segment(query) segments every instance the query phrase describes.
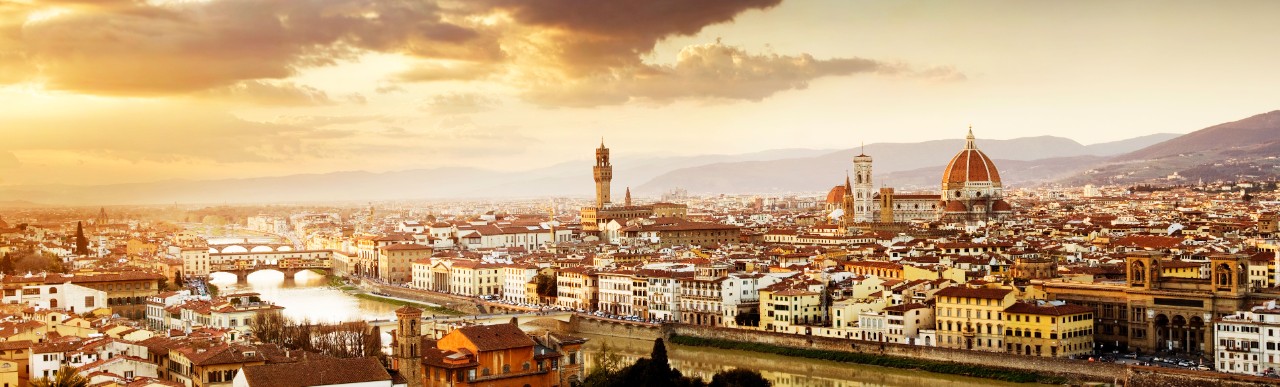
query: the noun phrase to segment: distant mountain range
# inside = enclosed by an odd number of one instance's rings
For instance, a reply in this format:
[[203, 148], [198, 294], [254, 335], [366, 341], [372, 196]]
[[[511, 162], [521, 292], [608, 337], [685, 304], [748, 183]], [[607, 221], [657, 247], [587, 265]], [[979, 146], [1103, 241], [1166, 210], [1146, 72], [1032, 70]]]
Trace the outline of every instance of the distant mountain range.
[[[863, 149], [852, 149], [833, 152], [815, 157], [711, 164], [674, 170], [656, 177], [637, 188], [642, 193], [662, 192], [674, 187], [682, 187], [694, 193], [718, 193], [747, 192], [770, 193], [825, 190], [843, 182], [852, 160]], [[978, 140], [977, 146], [996, 161], [1006, 183], [1015, 184], [1046, 182], [1084, 170], [1109, 156], [1132, 151], [1179, 136], [1175, 134], [1156, 134], [1125, 140], [1086, 146], [1069, 139], [1051, 136], [1030, 137], [1007, 140]], [[866, 145], [865, 153], [872, 156], [877, 184], [908, 189], [936, 189], [943, 170], [952, 157], [965, 146], [962, 138], [911, 143], [887, 143]], [[1011, 167], [1025, 171], [1005, 176]]]
[[1061, 183], [1074, 185], [1089, 183], [1138, 184], [1146, 183], [1169, 184], [1245, 180], [1265, 180], [1280, 177], [1280, 115], [1280, 109], [1235, 121], [1209, 127], [1164, 141], [1100, 162], [1077, 175], [1062, 179]]
[[[9, 206], [195, 203], [284, 203], [415, 199], [592, 196], [591, 160], [584, 159], [526, 171], [502, 172], [471, 168], [434, 168], [380, 173], [356, 171], [253, 178], [194, 181], [174, 180], [144, 183], [88, 186], [54, 185], [0, 187], [0, 202]], [[694, 193], [765, 193], [822, 191], [842, 182], [853, 156], [863, 149], [782, 149], [740, 154], [637, 158], [615, 157], [614, 197], [621, 198], [626, 187], [631, 187], [635, 195], [655, 196], [678, 186]], [[1159, 134], [1087, 146], [1066, 138], [1046, 136], [1001, 140], [979, 140], [978, 146], [996, 160], [1007, 183], [1018, 185], [1050, 181], [1081, 172], [1112, 156], [1136, 150], [1174, 138], [1177, 134]], [[945, 164], [963, 145], [963, 140], [955, 139], [910, 143], [867, 144], [865, 151], [874, 157], [878, 183], [910, 189], [933, 189]]]

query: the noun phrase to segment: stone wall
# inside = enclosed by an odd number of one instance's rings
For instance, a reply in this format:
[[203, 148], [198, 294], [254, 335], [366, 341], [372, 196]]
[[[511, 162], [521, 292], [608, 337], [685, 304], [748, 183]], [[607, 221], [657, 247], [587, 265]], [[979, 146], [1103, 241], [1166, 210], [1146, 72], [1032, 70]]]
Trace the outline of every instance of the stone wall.
[[1036, 372], [1043, 374], [1063, 377], [1080, 382], [1109, 382], [1125, 379], [1125, 366], [1112, 363], [1095, 363], [1066, 359], [1009, 355], [1002, 353], [974, 351], [873, 342], [848, 339], [787, 334], [750, 330], [671, 324], [664, 327], [663, 332], [666, 336], [674, 335], [755, 343], [798, 348], [851, 352], [955, 363], [978, 366]]
[[1215, 372], [1149, 367], [1130, 367], [1127, 372], [1126, 387], [1239, 387], [1270, 386], [1280, 384], [1280, 380], [1253, 376], [1229, 374]]
[[477, 300], [467, 297], [456, 296], [427, 291], [373, 283], [368, 281], [363, 281], [362, 287], [370, 290], [388, 294], [394, 297], [424, 302], [439, 305], [461, 311], [467, 314], [480, 314], [481, 312], [477, 305]]
[[661, 328], [657, 325], [618, 321], [606, 319], [599, 319], [577, 314], [574, 314], [568, 326], [571, 332], [592, 334], [604, 336], [646, 340], [653, 340], [664, 336]]

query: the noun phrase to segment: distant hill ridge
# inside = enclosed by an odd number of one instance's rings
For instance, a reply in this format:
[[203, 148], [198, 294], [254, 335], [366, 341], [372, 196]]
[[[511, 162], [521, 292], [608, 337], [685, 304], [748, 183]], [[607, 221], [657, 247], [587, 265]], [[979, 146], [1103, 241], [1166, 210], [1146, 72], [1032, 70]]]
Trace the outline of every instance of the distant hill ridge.
[[1202, 129], [1119, 156], [1116, 160], [1121, 161], [1156, 159], [1184, 154], [1213, 151], [1221, 151], [1241, 148], [1245, 149], [1263, 146], [1280, 141], [1280, 109], [1235, 121], [1221, 124]]
[[[88, 186], [58, 185], [20, 186], [0, 186], [0, 202], [12, 201], [14, 206], [25, 206], [24, 200], [47, 205], [91, 205], [196, 203], [201, 204], [359, 201], [408, 199], [493, 198], [563, 196], [590, 197], [593, 189], [589, 148], [582, 150], [583, 159], [531, 170], [502, 172], [473, 168], [439, 168], [386, 172], [351, 171], [266, 177], [194, 181], [184, 180]], [[757, 193], [825, 190], [840, 182], [855, 153], [855, 149], [781, 149], [730, 155], [628, 158], [624, 149], [615, 147], [614, 195], [619, 195], [628, 186], [637, 195], [655, 196], [677, 186], [695, 193]], [[1043, 136], [1004, 140], [979, 140], [978, 146], [996, 160], [1016, 160], [1001, 168], [1017, 168], [1005, 181], [1023, 176], [1039, 179], [1040, 175], [1058, 176], [1087, 161], [1138, 149], [1177, 135], [1159, 134], [1120, 141], [1086, 146], [1062, 137]], [[911, 185], [935, 179], [929, 172], [940, 174], [944, 164], [963, 146], [963, 139], [952, 139], [910, 143], [866, 144], [866, 151], [873, 156], [879, 185]]]

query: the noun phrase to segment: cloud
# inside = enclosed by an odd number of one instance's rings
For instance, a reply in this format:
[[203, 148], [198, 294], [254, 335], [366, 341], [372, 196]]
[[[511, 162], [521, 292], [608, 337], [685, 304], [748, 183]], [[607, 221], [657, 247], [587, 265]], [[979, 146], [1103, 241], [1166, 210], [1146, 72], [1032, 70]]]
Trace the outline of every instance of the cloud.
[[492, 8], [510, 13], [515, 20], [524, 25], [549, 29], [555, 38], [545, 40], [543, 49], [554, 54], [567, 72], [575, 76], [603, 72], [614, 68], [640, 65], [640, 56], [653, 51], [656, 43], [668, 37], [694, 35], [707, 26], [729, 22], [744, 11], [755, 9], [767, 9], [780, 4], [782, 0], [708, 0], [698, 1], [676, 0], [615, 1], [547, 0], [534, 2], [523, 0], [474, 0], [467, 3], [476, 8]]
[[324, 91], [305, 85], [299, 85], [289, 82], [242, 81], [230, 86], [212, 89], [202, 94], [203, 96], [261, 105], [290, 106], [329, 105], [335, 103]]
[[954, 79], [963, 77], [953, 69], [933, 68], [922, 71], [915, 71], [908, 65], [863, 58], [842, 58], [818, 59], [808, 54], [791, 55], [767, 54], [752, 54], [738, 47], [715, 43], [687, 46], [679, 52], [675, 62], [669, 65], [638, 65], [605, 74], [560, 83], [560, 88], [545, 84], [529, 87], [525, 97], [533, 102], [548, 105], [591, 106], [624, 103], [635, 99], [663, 103], [681, 99], [725, 99], [759, 101], [781, 91], [807, 88], [812, 80], [823, 77], [862, 74], [875, 74], [937, 79]]
[[[0, 57], [21, 57], [39, 72], [0, 77], [11, 82], [15, 77], [42, 81], [46, 88], [104, 95], [146, 95], [183, 93], [233, 85], [241, 81], [288, 78], [301, 68], [330, 65], [365, 51], [391, 52], [435, 58], [492, 61], [503, 55], [494, 42], [487, 42], [477, 31], [442, 20], [441, 11], [433, 2], [419, 1], [327, 0], [305, 1], [212, 0], [193, 2], [166, 2], [116, 1], [106, 5], [86, 5], [94, 2], [63, 3], [63, 13], [32, 22], [32, 15], [54, 9], [46, 3], [3, 14], [5, 31], [0, 37]], [[23, 19], [19, 34], [12, 29], [17, 16]]]
[[424, 82], [457, 80], [466, 81], [483, 79], [499, 71], [501, 67], [491, 64], [467, 62], [455, 62], [450, 64], [434, 63], [426, 63], [417, 65], [408, 70], [399, 73], [394, 76], [395, 80], [405, 82]]
[[355, 60], [373, 52], [411, 57], [409, 67], [382, 80], [372, 92], [382, 94], [404, 91], [397, 83], [453, 81], [492, 82], [515, 86], [527, 101], [550, 106], [594, 106], [640, 100], [662, 103], [682, 99], [760, 100], [783, 90], [803, 89], [816, 78], [869, 73], [937, 80], [963, 80], [963, 74], [946, 67], [917, 70], [906, 65], [849, 56], [822, 60], [805, 53], [755, 54], [720, 44], [686, 46], [674, 63], [646, 62], [659, 42], [673, 37], [697, 35], [710, 25], [730, 23], [745, 12], [775, 8], [782, 0], [645, 0], [594, 1], [572, 0], [323, 0], [301, 1], [219, 0], [186, 1], [82, 0], [31, 0], [22, 4], [0, 0], [0, 83], [33, 82], [47, 89], [99, 95], [152, 96], [183, 94], [230, 99], [268, 106], [294, 106], [368, 103], [364, 94], [333, 95], [290, 80], [302, 70]]
[[491, 110], [502, 103], [496, 98], [476, 93], [447, 93], [433, 96], [427, 102], [422, 110], [435, 114], [442, 115], [471, 114]]

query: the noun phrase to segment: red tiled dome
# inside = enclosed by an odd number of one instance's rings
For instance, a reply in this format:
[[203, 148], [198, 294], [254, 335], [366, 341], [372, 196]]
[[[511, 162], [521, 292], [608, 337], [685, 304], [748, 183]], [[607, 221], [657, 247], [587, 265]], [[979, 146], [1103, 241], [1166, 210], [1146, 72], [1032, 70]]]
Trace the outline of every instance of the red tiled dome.
[[1007, 202], [1003, 200], [998, 200], [993, 206], [993, 211], [1001, 212], [1005, 212], [1012, 211], [1012, 206]]
[[843, 202], [843, 198], [847, 193], [845, 186], [841, 185], [837, 185], [829, 191], [826, 201], [826, 203], [831, 204], [839, 204]]
[[946, 168], [942, 177], [942, 182], [944, 189], [953, 184], [963, 184], [967, 182], [990, 182], [994, 184], [1000, 184], [1000, 179], [998, 171], [991, 159], [974, 146], [972, 134], [970, 134], [966, 148], [960, 151], [950, 162]]
[[945, 207], [945, 212], [963, 212], [968, 211], [964, 204], [959, 201], [948, 201]]

